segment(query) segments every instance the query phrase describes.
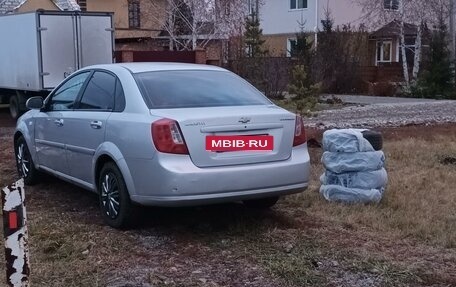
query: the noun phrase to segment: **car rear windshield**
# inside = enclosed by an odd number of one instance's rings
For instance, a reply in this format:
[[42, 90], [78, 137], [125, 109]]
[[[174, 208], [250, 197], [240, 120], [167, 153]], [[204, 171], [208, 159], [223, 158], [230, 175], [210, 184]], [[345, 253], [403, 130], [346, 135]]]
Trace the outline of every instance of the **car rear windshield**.
[[194, 70], [185, 70], [183, 71], [162, 71], [138, 73], [134, 75], [140, 90], [147, 104], [150, 109], [176, 108], [199, 107], [234, 106], [257, 105], [266, 105], [271, 103], [267, 98], [251, 85], [238, 76], [230, 72], [218, 71]]

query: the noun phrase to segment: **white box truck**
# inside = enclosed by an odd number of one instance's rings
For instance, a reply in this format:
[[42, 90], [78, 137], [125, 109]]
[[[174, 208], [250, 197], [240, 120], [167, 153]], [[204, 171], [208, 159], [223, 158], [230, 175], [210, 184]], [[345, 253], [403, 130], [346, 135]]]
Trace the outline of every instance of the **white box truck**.
[[25, 111], [25, 103], [28, 97], [38, 95], [45, 96], [66, 77], [73, 72], [87, 65], [112, 63], [114, 55], [114, 33], [112, 13], [97, 12], [51, 11], [39, 10], [35, 12], [0, 16], [0, 103], [9, 103], [11, 116], [16, 119]]

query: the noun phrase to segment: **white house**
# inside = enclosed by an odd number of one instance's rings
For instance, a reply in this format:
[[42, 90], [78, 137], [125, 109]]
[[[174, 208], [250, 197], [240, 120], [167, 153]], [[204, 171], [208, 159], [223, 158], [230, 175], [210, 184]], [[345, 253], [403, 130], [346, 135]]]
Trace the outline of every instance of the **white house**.
[[314, 32], [322, 28], [322, 20], [326, 19], [326, 12], [330, 12], [331, 16], [334, 20], [334, 26], [341, 26], [345, 24], [350, 24], [353, 28], [362, 23], [362, 11], [361, 7], [353, 3], [352, 0], [265, 0], [261, 6], [259, 11], [261, 23], [261, 27], [266, 40], [266, 44], [273, 55], [278, 56], [286, 55], [289, 51], [291, 41], [295, 39], [296, 34], [303, 27], [306, 32]]

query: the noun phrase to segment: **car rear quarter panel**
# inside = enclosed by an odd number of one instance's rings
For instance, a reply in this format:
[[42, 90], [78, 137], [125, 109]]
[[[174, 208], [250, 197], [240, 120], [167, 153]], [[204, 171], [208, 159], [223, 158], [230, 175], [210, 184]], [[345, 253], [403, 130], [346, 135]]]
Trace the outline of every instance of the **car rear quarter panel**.
[[113, 114], [112, 114], [107, 123], [106, 137], [106, 141], [97, 152], [97, 158], [104, 154], [109, 155], [115, 160], [124, 177], [129, 191], [132, 195], [136, 194], [136, 188], [133, 181], [131, 172], [133, 163], [132, 159], [152, 160], [156, 154], [151, 135], [151, 124], [154, 119], [147, 115], [124, 113]]

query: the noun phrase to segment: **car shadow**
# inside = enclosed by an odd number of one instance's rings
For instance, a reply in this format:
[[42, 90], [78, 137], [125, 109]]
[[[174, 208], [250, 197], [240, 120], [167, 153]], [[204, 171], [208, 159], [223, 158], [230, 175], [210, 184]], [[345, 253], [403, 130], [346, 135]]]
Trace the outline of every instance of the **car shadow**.
[[[235, 234], [256, 231], [271, 227], [292, 228], [297, 225], [294, 219], [283, 212], [280, 202], [269, 210], [250, 209], [241, 203], [230, 203], [213, 205], [189, 207], [140, 207], [138, 219], [134, 223], [132, 229], [140, 232], [152, 232], [171, 235], [175, 233], [197, 234], [202, 235], [223, 232], [227, 232]], [[60, 180], [51, 176], [44, 176], [41, 184], [30, 188], [27, 194], [28, 201], [32, 210], [36, 209], [45, 210], [49, 206], [56, 212], [69, 215], [74, 220], [89, 225], [96, 225], [101, 226], [105, 225], [100, 213], [98, 198], [96, 194]]]
[[292, 219], [280, 211], [280, 205], [267, 210], [255, 209], [248, 208], [241, 203], [225, 203], [223, 204], [189, 207], [152, 207], [142, 208], [140, 212], [141, 216], [136, 228], [141, 229], [159, 229], [163, 232], [179, 232], [183, 233], [204, 235], [209, 233], [228, 232], [233, 234], [250, 232], [262, 230], [266, 227], [272, 227], [281, 226], [281, 228], [293, 227], [295, 223]]

